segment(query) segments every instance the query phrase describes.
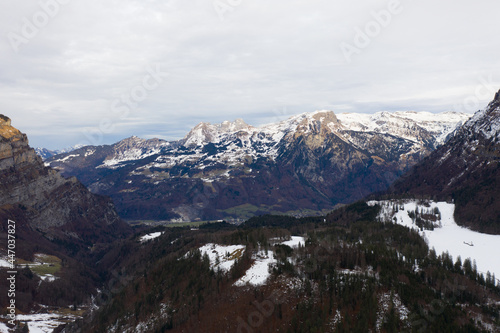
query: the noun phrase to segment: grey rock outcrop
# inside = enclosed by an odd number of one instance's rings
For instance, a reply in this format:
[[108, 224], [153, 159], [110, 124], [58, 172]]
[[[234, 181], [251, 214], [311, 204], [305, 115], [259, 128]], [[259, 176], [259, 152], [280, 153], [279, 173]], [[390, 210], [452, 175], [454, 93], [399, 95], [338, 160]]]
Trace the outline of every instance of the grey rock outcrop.
[[11, 120], [4, 115], [0, 115], [0, 206], [18, 206], [23, 210], [31, 228], [42, 232], [49, 239], [76, 239], [86, 244], [91, 244], [97, 242], [106, 242], [130, 233], [130, 228], [118, 216], [110, 199], [90, 193], [75, 177], [67, 179], [62, 176], [55, 170], [45, 166], [42, 160], [29, 145], [27, 136], [11, 125]]

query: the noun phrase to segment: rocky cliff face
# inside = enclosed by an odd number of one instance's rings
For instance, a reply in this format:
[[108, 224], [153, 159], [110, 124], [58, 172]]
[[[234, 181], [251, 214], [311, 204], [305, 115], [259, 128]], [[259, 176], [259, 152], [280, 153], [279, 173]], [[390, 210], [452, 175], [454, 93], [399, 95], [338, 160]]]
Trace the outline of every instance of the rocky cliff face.
[[480, 231], [500, 234], [500, 99], [500, 92], [499, 91], [485, 110], [479, 111], [457, 131], [449, 141], [424, 160], [394, 185], [392, 191], [399, 194], [406, 194], [414, 196], [428, 196], [442, 199], [455, 200], [456, 206], [455, 217], [457, 222]]
[[12, 126], [9, 118], [0, 114], [0, 205], [7, 216], [10, 208], [22, 211], [22, 219], [28, 223], [31, 230], [41, 232], [47, 239], [89, 246], [95, 243], [111, 241], [130, 233], [130, 229], [120, 218], [114, 209], [112, 202], [107, 198], [90, 193], [76, 178], [65, 179], [55, 170], [45, 167], [41, 159], [29, 145], [27, 136]]
[[372, 192], [384, 190], [403, 173], [429, 153], [468, 116], [463, 114], [380, 113], [375, 115], [345, 114], [336, 115], [331, 111], [316, 111], [295, 116], [283, 121], [259, 127], [251, 126], [240, 120], [218, 124], [199, 123], [181, 141], [143, 140], [133, 137], [110, 146], [88, 147], [48, 159], [47, 163], [69, 176], [76, 176], [94, 192], [111, 196], [122, 217], [133, 219], [185, 220], [231, 218], [248, 218], [254, 215], [270, 213], [310, 214], [314, 211], [329, 210], [337, 204], [355, 201]]

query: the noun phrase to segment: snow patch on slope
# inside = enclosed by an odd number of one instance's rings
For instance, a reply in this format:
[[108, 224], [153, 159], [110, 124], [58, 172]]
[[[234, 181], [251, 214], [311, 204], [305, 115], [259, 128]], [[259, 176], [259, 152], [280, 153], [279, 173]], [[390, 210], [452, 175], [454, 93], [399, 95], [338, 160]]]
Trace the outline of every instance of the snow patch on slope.
[[435, 113], [426, 112], [404, 111], [391, 112], [383, 111], [372, 114], [368, 114], [346, 113], [338, 114], [337, 117], [345, 128], [349, 130], [365, 132], [374, 132], [395, 135], [413, 141], [417, 142], [422, 139], [415, 135], [419, 129], [423, 129], [437, 138], [436, 142], [440, 145], [444, 143], [446, 139], [456, 128], [464, 123], [469, 119], [471, 115], [463, 113], [451, 112]]
[[163, 233], [164, 232], [156, 232], [154, 233], [147, 234], [145, 235], [140, 237], [139, 240], [142, 243], [144, 243], [150, 240], [160, 237]]
[[54, 331], [54, 329], [61, 325], [75, 320], [81, 317], [69, 314], [64, 315], [56, 313], [39, 313], [35, 314], [16, 315], [16, 321], [23, 322], [27, 322], [30, 333], [50, 333]]
[[123, 152], [117, 155], [110, 159], [104, 161], [99, 167], [106, 167], [110, 168], [117, 167], [121, 163], [129, 161], [137, 160], [146, 158], [153, 155], [161, 153], [161, 148], [156, 149], [152, 149], [146, 152], [141, 149], [130, 149]]
[[478, 132], [482, 133], [485, 138], [488, 139], [496, 138], [500, 137], [500, 107], [494, 108], [492, 104], [487, 109], [476, 112], [470, 120], [466, 125], [474, 132], [478, 133]]
[[[269, 267], [277, 263], [272, 250], [264, 251], [266, 250], [260, 250], [253, 255], [254, 263], [247, 271], [244, 276], [234, 283], [235, 286], [243, 286], [247, 285], [257, 286], [265, 284], [267, 280], [270, 276]], [[304, 245], [305, 241], [304, 237], [292, 236], [291, 240], [279, 243], [295, 248], [300, 244]]]
[[245, 249], [245, 245], [231, 245], [227, 246], [210, 243], [199, 248], [203, 257], [206, 253], [210, 260], [210, 265], [213, 270], [218, 271], [228, 272], [243, 253]]
[[0, 257], [0, 267], [6, 268], [10, 268], [11, 266], [9, 262], [6, 260], [9, 258], [5, 257]]
[[269, 266], [277, 262], [275, 258], [272, 250], [268, 251], [258, 251], [253, 257], [255, 260], [254, 264], [248, 269], [244, 276], [234, 283], [235, 286], [244, 286], [248, 284], [255, 286], [264, 285], [270, 275], [269, 270]]

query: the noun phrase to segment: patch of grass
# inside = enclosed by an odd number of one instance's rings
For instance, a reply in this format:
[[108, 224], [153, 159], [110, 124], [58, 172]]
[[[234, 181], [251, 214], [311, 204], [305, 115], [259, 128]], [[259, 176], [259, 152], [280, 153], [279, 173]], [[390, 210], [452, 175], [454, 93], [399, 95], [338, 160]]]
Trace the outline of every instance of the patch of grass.
[[243, 219], [248, 219], [258, 214], [268, 213], [269, 214], [276, 214], [278, 215], [283, 213], [276, 210], [271, 206], [256, 206], [248, 203], [242, 205], [236, 206], [229, 208], [220, 211], [232, 216]]
[[234, 215], [240, 217], [249, 217], [254, 215], [259, 209], [258, 207], [251, 204], [245, 204], [233, 207], [232, 207], [221, 211], [226, 213], [230, 215]]
[[32, 272], [40, 276], [53, 275], [55, 276], [61, 269], [61, 259], [55, 256], [44, 254], [35, 254], [35, 261], [31, 262], [21, 259], [17, 260], [17, 264], [24, 266], [27, 265]]
[[165, 226], [169, 228], [182, 227], [191, 227], [195, 228], [205, 224], [214, 223], [220, 223], [216, 221], [198, 221], [194, 222], [190, 222], [174, 223], [173, 222]]
[[323, 211], [319, 211], [310, 209], [303, 209], [283, 212], [276, 209], [276, 206], [257, 206], [250, 204], [245, 204], [241, 205], [228, 208], [220, 211], [229, 215], [246, 220], [258, 215], [270, 214], [271, 215], [283, 215], [303, 217], [308, 216], [323, 216], [330, 212], [334, 208], [330, 209], [324, 209]]
[[230, 260], [236, 260], [234, 259], [240, 260], [243, 255], [245, 248], [241, 248], [236, 250], [231, 253], [229, 258], [227, 259]]
[[167, 225], [171, 223], [170, 221], [166, 221], [150, 220], [128, 220], [126, 221], [129, 225], [134, 226], [145, 225], [155, 227], [153, 226]]

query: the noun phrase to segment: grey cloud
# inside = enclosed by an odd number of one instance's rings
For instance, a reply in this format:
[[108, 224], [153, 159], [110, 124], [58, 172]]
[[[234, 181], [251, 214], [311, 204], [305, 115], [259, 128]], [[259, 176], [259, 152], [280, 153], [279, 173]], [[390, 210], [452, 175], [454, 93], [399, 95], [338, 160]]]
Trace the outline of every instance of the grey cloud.
[[[166, 1], [113, 0], [109, 1], [42, 0], [35, 2], [5, 0], [0, 5], [0, 112], [12, 117], [14, 125], [29, 134], [32, 145], [58, 148], [75, 144], [84, 139], [82, 128], [98, 131], [101, 120], [108, 119], [113, 123], [114, 131], [103, 133], [101, 143], [110, 143], [131, 135], [148, 137], [179, 138], [199, 121], [217, 122], [227, 119], [243, 118], [254, 126], [291, 114], [324, 109], [340, 112], [374, 112], [382, 110], [474, 111], [463, 107], [465, 98], [476, 98], [478, 107], [489, 101], [486, 94], [476, 97], [476, 90], [488, 80], [487, 90], [500, 89], [500, 79], [495, 71], [499, 66], [496, 17], [500, 4], [492, 1], [459, 1], [400, 0], [401, 13], [390, 16], [390, 22], [347, 62], [340, 47], [341, 43], [354, 44], [356, 33], [374, 22], [374, 13], [385, 11], [393, 0], [362, 1], [244, 0], [221, 17], [212, 0]], [[113, 103], [142, 83], [148, 67], [160, 64], [169, 75], [158, 87], [147, 91], [147, 97], [128, 111], [126, 116], [114, 113]], [[61, 2], [57, 12], [36, 35], [14, 52], [8, 37], [11, 32], [20, 34], [24, 23], [43, 10], [42, 4]]]

